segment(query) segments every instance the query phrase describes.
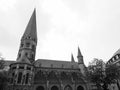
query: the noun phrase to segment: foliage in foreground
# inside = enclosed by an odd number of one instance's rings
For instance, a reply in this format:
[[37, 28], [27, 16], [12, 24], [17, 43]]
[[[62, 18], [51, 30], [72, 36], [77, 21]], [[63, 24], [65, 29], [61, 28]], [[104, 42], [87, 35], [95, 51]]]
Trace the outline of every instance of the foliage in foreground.
[[5, 69], [4, 71], [5, 66], [5, 62], [3, 57], [0, 55], [0, 90], [4, 90], [6, 85], [8, 81], [8, 73]]
[[[103, 60], [99, 59], [94, 59], [93, 61], [89, 63], [88, 69], [87, 76], [90, 80], [92, 82], [97, 85], [98, 90], [108, 90], [108, 85], [112, 84], [113, 83], [118, 83], [118, 80], [120, 76], [119, 69], [119, 67], [115, 65], [111, 65], [106, 67], [105, 62]], [[120, 84], [117, 84], [119, 89], [120, 90], [119, 85]]]

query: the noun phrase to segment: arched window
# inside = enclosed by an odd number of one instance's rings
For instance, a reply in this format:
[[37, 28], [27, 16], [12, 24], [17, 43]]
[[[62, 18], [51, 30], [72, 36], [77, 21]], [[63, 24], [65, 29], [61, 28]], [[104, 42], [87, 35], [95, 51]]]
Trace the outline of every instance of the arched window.
[[51, 90], [58, 90], [60, 89], [56, 86], [52, 86]]
[[26, 47], [29, 47], [30, 45], [30, 43], [26, 43]]
[[12, 74], [12, 77], [10, 79], [10, 84], [14, 83], [13, 82], [13, 79], [15, 75], [14, 71]]
[[32, 70], [30, 69], [32, 68], [27, 66], [27, 70]]
[[83, 86], [79, 85], [77, 88], [77, 90], [84, 90]]
[[26, 79], [25, 84], [28, 84], [29, 74], [28, 72], [26, 75]]
[[31, 58], [33, 59], [34, 58], [34, 54], [31, 54]]
[[22, 79], [22, 72], [19, 72], [18, 76], [18, 80], [17, 83], [20, 84]]
[[19, 69], [24, 69], [24, 66], [21, 66], [20, 64]]
[[35, 50], [35, 46], [33, 44], [32, 46], [32, 50]]
[[28, 53], [25, 53], [26, 58], [28, 55]]
[[16, 76], [15, 75], [14, 71], [12, 74], [12, 77]]

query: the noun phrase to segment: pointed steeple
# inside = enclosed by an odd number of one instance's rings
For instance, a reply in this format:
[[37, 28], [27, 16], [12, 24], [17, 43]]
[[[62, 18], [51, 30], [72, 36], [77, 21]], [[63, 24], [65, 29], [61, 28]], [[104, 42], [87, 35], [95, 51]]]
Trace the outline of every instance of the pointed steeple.
[[18, 54], [17, 61], [20, 61], [25, 62], [25, 59], [27, 63], [29, 59], [30, 64], [31, 62], [32, 64], [35, 60], [36, 49], [37, 43], [37, 32], [36, 28], [37, 30], [36, 23], [36, 11], [34, 8], [34, 12], [33, 12], [31, 17], [29, 21], [25, 31], [22, 37], [20, 47]]
[[77, 55], [79, 67], [82, 74], [85, 75], [85, 66], [83, 58], [83, 54], [82, 56], [79, 46], [78, 49], [78, 55]]
[[83, 64], [84, 62], [83, 61], [83, 57], [81, 53], [79, 46], [78, 49], [78, 56], [77, 54], [78, 62], [79, 64]]
[[25, 31], [23, 35], [22, 39], [31, 39], [35, 41], [36, 43], [37, 41], [37, 32], [36, 28], [37, 30], [36, 21], [36, 9], [34, 9], [34, 11], [29, 21]]
[[75, 62], [75, 61], [72, 53], [71, 56], [71, 62]]
[[81, 57], [82, 56], [79, 46], [78, 48], [78, 53], [77, 57]]

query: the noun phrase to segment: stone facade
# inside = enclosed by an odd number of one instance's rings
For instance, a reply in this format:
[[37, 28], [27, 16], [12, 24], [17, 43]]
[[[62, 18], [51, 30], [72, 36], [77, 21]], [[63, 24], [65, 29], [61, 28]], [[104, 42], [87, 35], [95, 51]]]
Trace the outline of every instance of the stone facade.
[[35, 56], [37, 43], [37, 37], [36, 18], [36, 12], [35, 9], [26, 28], [25, 32], [22, 37], [21, 40], [20, 49], [19, 47], [18, 55], [16, 61], [11, 63], [10, 66], [9, 74], [10, 80], [8, 86], [7, 85], [8, 90], [90, 90], [89, 83], [85, 76], [86, 67], [84, 64], [83, 57], [78, 47], [78, 54], [77, 59], [78, 57], [78, 62], [75, 62], [72, 54], [71, 61], [61, 61], [41, 59], [35, 60]]

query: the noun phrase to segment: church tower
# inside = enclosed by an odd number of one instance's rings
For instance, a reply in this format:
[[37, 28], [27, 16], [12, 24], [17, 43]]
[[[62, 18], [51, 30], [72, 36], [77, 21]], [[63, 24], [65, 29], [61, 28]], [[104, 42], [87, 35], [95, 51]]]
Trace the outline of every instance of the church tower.
[[84, 64], [83, 59], [83, 54], [82, 56], [79, 46], [78, 48], [78, 55], [77, 56], [78, 60], [78, 64]]
[[10, 79], [10, 87], [9, 87], [10, 89], [8, 90], [32, 90], [33, 81], [34, 73], [34, 66], [33, 64], [35, 60], [35, 56], [37, 43], [37, 38], [36, 23], [36, 11], [35, 9], [30, 19], [30, 21], [29, 21], [25, 31], [21, 39], [21, 42], [17, 58], [16, 62], [11, 64], [10, 67], [10, 74], [9, 74], [11, 78]]
[[78, 53], [77, 57], [80, 70], [83, 75], [85, 75], [85, 65], [83, 59], [83, 54], [82, 56], [79, 46], [78, 49]]
[[17, 59], [19, 62], [20, 58], [25, 57], [31, 62], [29, 63], [33, 63], [35, 61], [35, 57], [37, 42], [37, 37], [36, 22], [36, 10], [34, 10], [34, 11], [27, 26], [25, 31], [21, 39], [20, 49], [19, 50], [17, 58]]

